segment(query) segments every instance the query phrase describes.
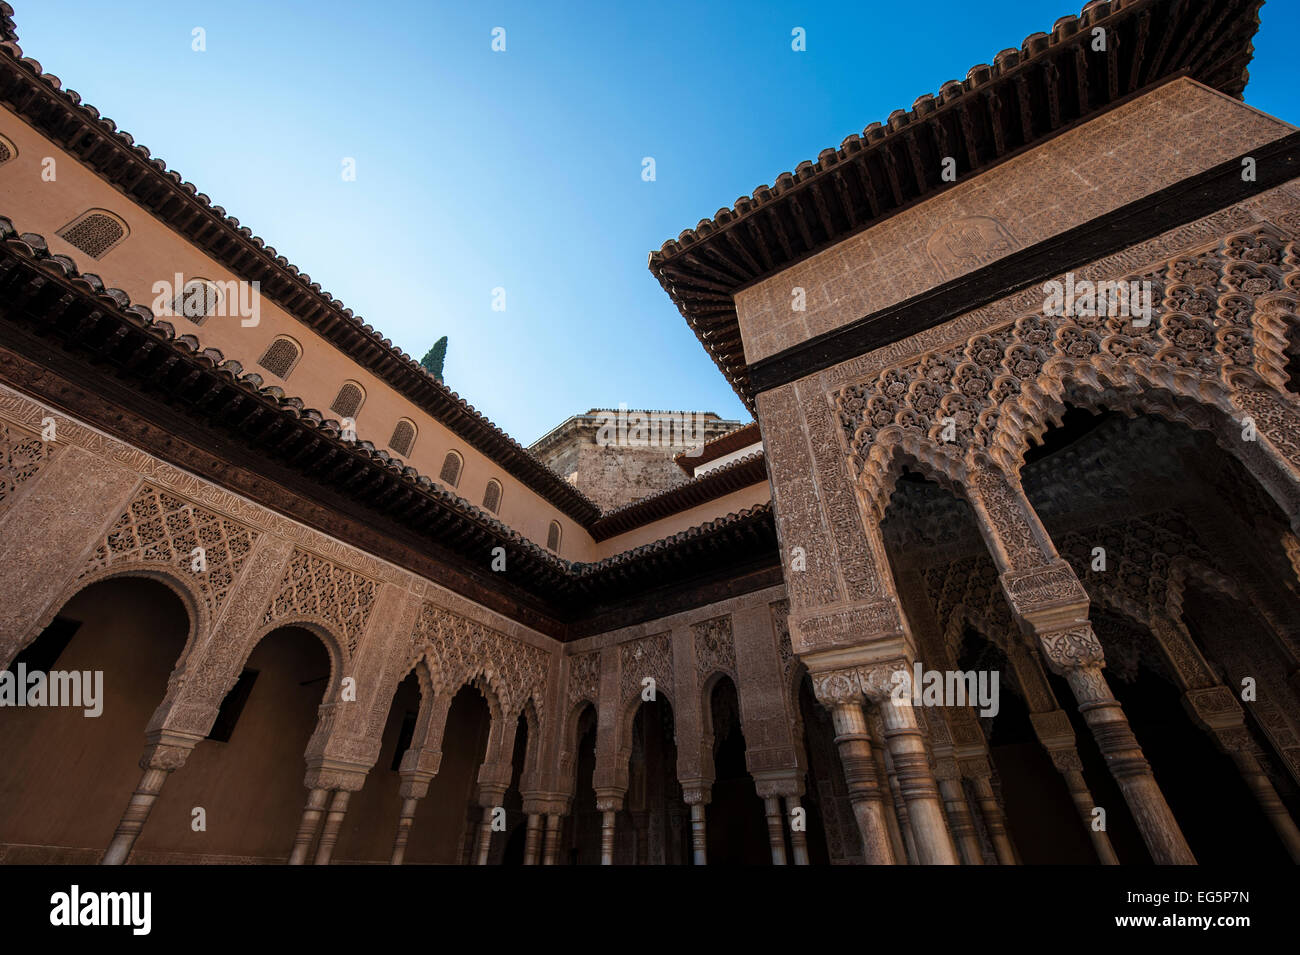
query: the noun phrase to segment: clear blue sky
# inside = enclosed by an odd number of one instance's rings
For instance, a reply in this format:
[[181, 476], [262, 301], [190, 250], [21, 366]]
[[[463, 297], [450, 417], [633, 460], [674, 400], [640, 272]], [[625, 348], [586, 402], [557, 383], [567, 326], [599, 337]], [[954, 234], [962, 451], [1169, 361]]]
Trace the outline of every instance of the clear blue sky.
[[[736, 199], [953, 78], [1080, 7], [1076, 0], [815, 3], [709, 2], [514, 3], [303, 0], [11, 0], [23, 50], [415, 358], [444, 333], [451, 338], [445, 374], [449, 385], [524, 444], [570, 416], [597, 405], [704, 410], [747, 420], [745, 411], [646, 267], [647, 252]], [[1300, 122], [1295, 75], [1300, 0], [1272, 0], [1263, 9], [1246, 102], [1290, 122]], [[506, 28], [507, 52], [491, 52], [491, 30]], [[191, 51], [191, 30], [206, 30], [207, 53]], [[357, 181], [342, 181], [342, 157], [356, 158]], [[791, 51], [792, 28], [807, 32], [807, 52]], [[506, 288], [506, 312], [491, 310], [492, 288]], [[656, 159], [657, 181], [641, 181], [644, 156]]]

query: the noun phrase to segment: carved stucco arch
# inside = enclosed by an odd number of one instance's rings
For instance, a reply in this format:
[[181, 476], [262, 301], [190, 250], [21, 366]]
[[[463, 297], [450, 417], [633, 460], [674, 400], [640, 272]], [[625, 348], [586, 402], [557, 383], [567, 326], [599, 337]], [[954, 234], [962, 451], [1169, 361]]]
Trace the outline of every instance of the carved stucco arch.
[[942, 633], [943, 649], [948, 658], [944, 663], [944, 668], [960, 666], [960, 649], [967, 630], [972, 631], [1003, 654], [1007, 661], [1014, 690], [1027, 705], [1034, 705], [1025, 676], [1021, 673], [1019, 658], [1025, 648], [1017, 642], [1018, 632], [1013, 629], [1001, 638], [992, 635], [1000, 629], [988, 618], [963, 602], [955, 605], [949, 614]]
[[559, 759], [559, 783], [563, 792], [571, 798], [576, 792], [578, 750], [581, 743], [578, 733], [583, 714], [587, 708], [591, 708], [596, 717], [595, 724], [599, 735], [599, 708], [596, 702], [587, 695], [582, 695], [567, 710], [561, 730], [561, 741]]
[[[614, 776], [618, 788], [626, 790], [629, 784], [629, 763], [633, 748], [633, 733], [635, 717], [643, 704], [651, 701], [642, 700], [639, 688], [621, 707], [617, 725], [618, 731], [617, 745], [615, 749]], [[674, 742], [678, 745], [680, 762], [684, 749], [677, 738], [680, 715], [672, 699], [672, 695], [660, 686], [656, 685], [654, 702], [667, 704], [673, 716]]]
[[1259, 434], [1270, 445], [1245, 454], [1240, 441], [1223, 443], [1227, 451], [1235, 453], [1294, 521], [1300, 513], [1300, 398], [1285, 391], [1285, 338], [1297, 323], [1296, 308], [1300, 284], [1300, 247], [1271, 225], [1260, 224], [1181, 254], [1125, 279], [1150, 281], [1164, 298], [1153, 308], [1150, 325], [1138, 328], [1126, 317], [1046, 315], [1035, 310], [972, 335], [964, 342], [920, 353], [915, 359], [839, 388], [831, 397], [868, 513], [880, 513], [897, 473], [896, 451], [900, 449], [935, 475], [960, 484], [971, 453], [983, 449], [1008, 474], [1018, 473], [1030, 435], [1040, 436], [1064, 403], [1125, 402], [1143, 412], [1162, 414], [1215, 433], [1222, 443], [1247, 414], [1259, 420]]
[[68, 584], [46, 608], [24, 635], [17, 647], [15, 655], [31, 644], [53, 621], [68, 603], [80, 593], [92, 586], [114, 578], [127, 577], [150, 580], [161, 584], [177, 596], [186, 612], [189, 625], [183, 648], [173, 664], [173, 673], [183, 668], [203, 636], [210, 632], [210, 616], [205, 603], [193, 580], [188, 580], [170, 565], [159, 562], [133, 561], [118, 563], [87, 573]]
[[227, 675], [223, 691], [216, 701], [218, 705], [224, 697], [234, 686], [253, 652], [265, 637], [277, 630], [291, 627], [306, 630], [316, 637], [324, 646], [329, 662], [329, 676], [322, 700], [323, 705], [329, 703], [332, 696], [337, 700], [347, 665], [347, 655], [345, 645], [334, 632], [329, 622], [310, 615], [289, 614], [268, 623], [262, 624], [244, 643]]
[[745, 732], [743, 710], [740, 704], [740, 686], [735, 674], [726, 668], [716, 668], [707, 672], [699, 683], [698, 694], [700, 705], [700, 728], [701, 744], [711, 757], [717, 741], [713, 721], [712, 702], [714, 692], [724, 678], [730, 681], [736, 693], [737, 701], [737, 716], [740, 721], [742, 736]]
[[530, 695], [521, 706], [520, 713], [524, 719], [527, 730], [526, 746], [523, 763], [520, 768], [519, 783], [520, 793], [533, 790], [537, 785], [540, 775], [541, 758], [543, 747], [543, 729], [542, 720], [533, 697]]

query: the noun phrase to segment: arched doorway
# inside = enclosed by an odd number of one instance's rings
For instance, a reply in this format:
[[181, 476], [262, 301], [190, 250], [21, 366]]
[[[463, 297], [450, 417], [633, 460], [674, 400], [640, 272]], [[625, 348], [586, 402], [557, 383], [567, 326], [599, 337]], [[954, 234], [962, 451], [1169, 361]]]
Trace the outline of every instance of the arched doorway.
[[414, 670], [401, 681], [394, 694], [382, 735], [379, 755], [362, 788], [350, 801], [334, 853], [336, 862], [389, 862], [392, 857], [394, 840], [402, 803], [400, 764], [413, 739], [422, 701], [419, 680]]
[[600, 863], [601, 815], [597, 810], [594, 784], [597, 738], [597, 711], [589, 702], [583, 708], [576, 721], [575, 782], [574, 796], [570, 812], [564, 823], [560, 862], [575, 865], [594, 865]]
[[[974, 628], [966, 627], [956, 665], [963, 671], [1000, 673], [997, 714], [979, 719], [997, 775], [1008, 834], [1022, 864], [1094, 864], [1099, 861], [1092, 847], [1066, 785], [1037, 736], [1030, 717], [1030, 711], [1016, 687], [1012, 668], [1004, 653]], [[1095, 767], [1085, 766], [1085, 776], [1090, 782], [1100, 774]]]
[[438, 773], [430, 783], [428, 793], [417, 805], [405, 859], [406, 863], [465, 864], [472, 860], [471, 849], [477, 824], [481, 821], [482, 809], [477, 804], [477, 774], [485, 756], [492, 717], [486, 698], [477, 686], [465, 685], [455, 694], [448, 710], [442, 742], [442, 755]]
[[70, 598], [50, 625], [15, 658], [9, 672], [91, 674], [87, 688], [98, 698], [99, 715], [89, 716], [84, 706], [4, 706], [0, 711], [0, 855], [4, 862], [96, 862], [107, 847], [141, 773], [137, 764], [145, 747], [145, 727], [164, 696], [170, 674], [185, 645], [191, 624], [185, 606], [173, 590], [157, 580], [139, 577], [115, 577], [93, 583]]
[[719, 676], [709, 694], [715, 776], [711, 799], [706, 809], [707, 854], [709, 864], [770, 864], [772, 860], [763, 803], [748, 770], [738, 695], [734, 682], [728, 676]]
[[[1036, 448], [1026, 454], [1021, 476], [1026, 493], [1063, 558], [1071, 564], [1092, 600], [1091, 621], [1106, 653], [1108, 682], [1196, 859], [1201, 862], [1239, 859], [1243, 844], [1263, 842], [1269, 855], [1281, 851], [1234, 764], [1188, 716], [1183, 686], [1205, 687], [1205, 669], [1190, 658], [1179, 663], [1157, 644], [1145, 621], [1160, 621], [1177, 630], [1177, 616], [1195, 635], [1199, 620], [1202, 656], [1231, 689], [1222, 663], [1273, 643], [1252, 629], [1254, 620], [1296, 618], [1300, 608], [1283, 542], [1288, 526], [1285, 516], [1241, 460], [1223, 450], [1209, 433], [1157, 415], [1125, 416], [1066, 406]], [[1179, 578], [1187, 566], [1196, 566], [1249, 597], [1233, 610], [1209, 610], [1192, 592], [1179, 596]], [[1280, 795], [1293, 782], [1280, 773], [1273, 781]], [[1113, 838], [1122, 861], [1130, 861], [1118, 841]], [[1273, 678], [1285, 694], [1285, 677]], [[1248, 727], [1252, 708], [1244, 703]]]
[[[194, 748], [184, 766], [170, 776], [135, 846], [135, 853], [170, 852], [229, 860], [287, 860], [293, 845], [306, 794], [304, 784], [306, 746], [316, 728], [320, 704], [331, 688], [331, 658], [320, 636], [302, 626], [291, 625], [274, 628], [261, 638], [248, 657], [235, 684], [223, 700], [209, 736]], [[206, 828], [196, 829], [197, 810], [202, 809]]]
[[527, 761], [530, 742], [529, 721], [522, 712], [516, 720], [514, 743], [511, 762], [512, 768], [511, 781], [501, 803], [505, 811], [505, 833], [494, 833], [489, 864], [522, 865], [524, 857], [527, 818], [523, 811], [521, 784]]

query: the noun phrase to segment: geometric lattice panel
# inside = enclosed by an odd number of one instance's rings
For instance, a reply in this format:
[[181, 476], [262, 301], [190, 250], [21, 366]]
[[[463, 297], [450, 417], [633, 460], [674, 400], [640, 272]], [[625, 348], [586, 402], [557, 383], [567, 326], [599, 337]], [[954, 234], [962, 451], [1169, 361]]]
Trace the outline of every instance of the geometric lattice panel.
[[[248, 557], [258, 536], [258, 532], [160, 489], [145, 484], [97, 546], [82, 577], [102, 568], [130, 561], [158, 562], [177, 568], [184, 575], [192, 575], [210, 611], [214, 614], [224, 600]], [[202, 546], [206, 571], [193, 571], [194, 550]]]
[[340, 567], [330, 561], [296, 548], [277, 593], [272, 600], [262, 620], [264, 625], [289, 616], [309, 616], [318, 618], [332, 625], [344, 641], [350, 658], [354, 656], [359, 641], [375, 603], [379, 586], [377, 582], [359, 573]]
[[426, 601], [412, 636], [412, 646], [427, 656], [432, 666], [435, 684], [439, 692], [453, 692], [479, 675], [485, 676], [498, 693], [505, 716], [512, 717], [531, 699], [540, 719], [543, 714], [550, 654], [540, 648], [521, 642], [480, 623]]
[[34, 476], [50, 458], [50, 447], [37, 438], [0, 424], [0, 511], [4, 510], [12, 500], [14, 493], [20, 485]]

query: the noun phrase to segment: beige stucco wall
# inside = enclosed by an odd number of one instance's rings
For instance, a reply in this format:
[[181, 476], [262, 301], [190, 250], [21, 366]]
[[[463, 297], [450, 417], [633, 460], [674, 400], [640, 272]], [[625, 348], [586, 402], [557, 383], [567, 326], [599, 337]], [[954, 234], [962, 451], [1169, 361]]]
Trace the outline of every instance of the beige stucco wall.
[[[1293, 131], [1293, 127], [1190, 79], [1181, 78], [1164, 85], [861, 232], [738, 293], [735, 298], [747, 361], [751, 363], [881, 310], [1081, 224]], [[806, 311], [792, 311], [794, 288], [805, 289]]]

